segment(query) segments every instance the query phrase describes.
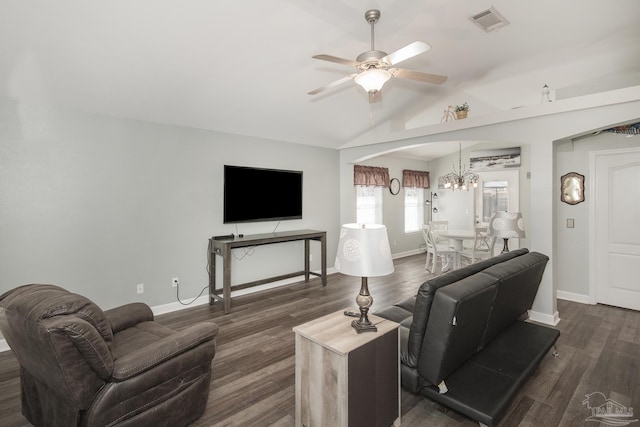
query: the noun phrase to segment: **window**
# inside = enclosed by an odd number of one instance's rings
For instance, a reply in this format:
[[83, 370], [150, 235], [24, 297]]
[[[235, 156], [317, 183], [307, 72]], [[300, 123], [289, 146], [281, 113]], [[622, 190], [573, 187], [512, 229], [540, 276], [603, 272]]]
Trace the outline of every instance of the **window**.
[[356, 185], [356, 211], [356, 221], [360, 224], [382, 224], [382, 210], [383, 190], [386, 187], [376, 186], [372, 186]]
[[421, 231], [424, 220], [424, 191], [422, 188], [414, 187], [405, 187], [404, 211], [405, 219], [404, 223], [405, 233], [408, 233]]
[[483, 209], [483, 215], [482, 222], [488, 222], [495, 211], [509, 211], [509, 196], [508, 181], [485, 181], [483, 184], [483, 199], [482, 203]]

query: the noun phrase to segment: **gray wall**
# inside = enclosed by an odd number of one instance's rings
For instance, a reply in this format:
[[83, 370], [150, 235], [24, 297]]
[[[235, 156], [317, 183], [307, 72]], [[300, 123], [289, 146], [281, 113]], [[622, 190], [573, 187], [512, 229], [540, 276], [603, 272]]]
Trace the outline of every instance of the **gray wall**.
[[[404, 189], [401, 188], [397, 195], [392, 195], [387, 189], [383, 193], [383, 221], [387, 229], [389, 241], [392, 253], [397, 256], [404, 254], [416, 253], [424, 249], [424, 240], [421, 232], [405, 233], [404, 228]], [[428, 162], [420, 160], [403, 158], [386, 155], [383, 155], [358, 163], [364, 165], [387, 167], [389, 170], [390, 178], [397, 178], [402, 184], [402, 170], [407, 169], [414, 170], [429, 171]], [[429, 191], [425, 190], [425, 201], [429, 196]], [[427, 221], [428, 212], [425, 208], [425, 221]], [[353, 215], [354, 221], [356, 214], [354, 210]], [[353, 194], [353, 200], [355, 200], [355, 191]]]
[[[433, 220], [448, 220], [450, 228], [467, 229], [474, 227], [475, 208], [474, 191], [453, 191], [449, 189], [437, 189], [437, 177], [451, 172], [454, 164], [458, 167], [458, 152], [435, 160], [430, 165], [433, 171], [434, 189], [439, 194], [436, 202], [439, 212], [433, 216]], [[468, 168], [470, 155], [473, 151], [498, 148], [521, 147], [521, 165], [517, 169], [519, 173], [519, 209], [523, 216], [525, 224], [525, 231], [529, 230], [530, 216], [531, 185], [527, 173], [531, 170], [530, 163], [530, 145], [516, 142], [491, 143], [487, 142], [476, 144], [462, 151], [462, 166]], [[525, 237], [517, 242], [511, 242], [513, 248], [518, 247], [529, 247], [529, 238]], [[502, 242], [496, 246], [502, 247]]]
[[[302, 170], [304, 174], [303, 220], [281, 221], [277, 231], [308, 228], [328, 231], [328, 265], [333, 266], [339, 226], [339, 151], [187, 128], [161, 125], [2, 101], [0, 108], [0, 293], [26, 283], [53, 283], [87, 296], [106, 309], [133, 301], [143, 301], [152, 306], [176, 303], [175, 289], [170, 286], [171, 277], [180, 277], [181, 299], [193, 300], [208, 283], [207, 246], [209, 236], [232, 233], [256, 234], [272, 232], [277, 222], [241, 224], [236, 227], [222, 224], [223, 164]], [[302, 241], [284, 244], [264, 246], [237, 253], [233, 261], [233, 284], [303, 269]], [[320, 270], [319, 245], [312, 242], [313, 270]], [[279, 191], [257, 185], [249, 191]], [[145, 293], [136, 295], [137, 283], [144, 283]]]
[[[555, 242], [557, 265], [556, 276], [558, 295], [564, 298], [583, 302], [587, 302], [590, 292], [588, 262], [591, 250], [589, 234], [590, 208], [594, 202], [590, 197], [589, 188], [593, 185], [590, 175], [590, 153], [594, 151], [636, 147], [640, 147], [640, 136], [628, 137], [624, 135], [607, 132], [603, 133], [555, 143], [556, 160], [555, 181], [556, 185], [555, 192], [558, 201], [560, 197], [560, 177], [569, 172], [576, 172], [585, 176], [585, 201], [576, 205], [570, 205], [559, 201], [555, 206], [556, 236]], [[567, 218], [574, 218], [574, 228], [567, 228], [566, 223]]]

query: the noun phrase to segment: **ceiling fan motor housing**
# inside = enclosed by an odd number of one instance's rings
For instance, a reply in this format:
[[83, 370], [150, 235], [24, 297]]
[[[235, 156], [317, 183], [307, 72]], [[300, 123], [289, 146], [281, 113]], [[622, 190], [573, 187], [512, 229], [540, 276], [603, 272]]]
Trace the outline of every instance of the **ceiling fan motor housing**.
[[384, 68], [379, 65], [387, 66], [392, 65], [387, 63], [381, 60], [388, 55], [386, 52], [377, 50], [362, 52], [356, 59], [357, 63], [358, 62], [364, 63], [358, 68], [365, 70], [370, 68], [373, 66], [377, 68]]

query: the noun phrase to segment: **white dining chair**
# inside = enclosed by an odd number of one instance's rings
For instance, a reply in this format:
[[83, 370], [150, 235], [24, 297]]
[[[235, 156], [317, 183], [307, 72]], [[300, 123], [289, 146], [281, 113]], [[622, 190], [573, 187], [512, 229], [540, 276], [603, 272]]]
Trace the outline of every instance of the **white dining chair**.
[[455, 258], [457, 255], [456, 251], [449, 244], [436, 244], [433, 233], [430, 226], [425, 224], [422, 230], [423, 235], [426, 245], [426, 254], [425, 269], [436, 275], [437, 269], [437, 262], [439, 257], [441, 260], [441, 270], [443, 273], [442, 266], [448, 265], [452, 266], [455, 265]]
[[468, 259], [470, 263], [476, 263], [478, 260], [487, 259], [493, 256], [496, 237], [488, 234], [488, 228], [484, 227], [476, 227], [474, 241], [472, 248], [464, 249], [458, 253], [458, 257]]
[[438, 236], [437, 232], [444, 232], [448, 231], [448, 227], [449, 221], [430, 221], [429, 224], [432, 232], [434, 232], [434, 238], [438, 244], [450, 244], [450, 240], [446, 238]]

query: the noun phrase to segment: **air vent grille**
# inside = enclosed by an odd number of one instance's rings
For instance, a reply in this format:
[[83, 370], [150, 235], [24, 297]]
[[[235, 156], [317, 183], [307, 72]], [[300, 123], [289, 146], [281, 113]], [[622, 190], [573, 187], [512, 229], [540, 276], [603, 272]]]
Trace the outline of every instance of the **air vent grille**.
[[487, 10], [481, 12], [469, 17], [470, 20], [480, 27], [483, 31], [488, 32], [493, 31], [497, 29], [505, 26], [509, 24], [509, 21], [503, 17], [500, 13], [497, 12], [495, 8], [492, 7]]

